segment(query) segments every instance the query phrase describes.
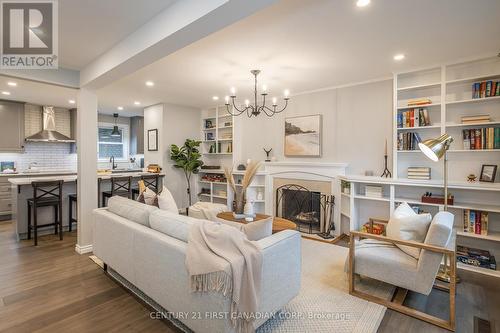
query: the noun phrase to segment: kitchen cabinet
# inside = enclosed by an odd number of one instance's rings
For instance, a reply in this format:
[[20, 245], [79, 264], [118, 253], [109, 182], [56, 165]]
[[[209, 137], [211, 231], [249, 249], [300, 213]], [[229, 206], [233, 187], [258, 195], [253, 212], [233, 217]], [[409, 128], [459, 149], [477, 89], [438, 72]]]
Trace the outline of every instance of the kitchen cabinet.
[[23, 150], [24, 146], [24, 103], [5, 101], [0, 101], [0, 152], [19, 152]]
[[139, 116], [135, 116], [130, 118], [130, 155], [144, 154], [144, 117]]
[[12, 209], [11, 200], [11, 185], [8, 181], [8, 177], [1, 177], [0, 175], [0, 221], [7, 219], [10, 219]]

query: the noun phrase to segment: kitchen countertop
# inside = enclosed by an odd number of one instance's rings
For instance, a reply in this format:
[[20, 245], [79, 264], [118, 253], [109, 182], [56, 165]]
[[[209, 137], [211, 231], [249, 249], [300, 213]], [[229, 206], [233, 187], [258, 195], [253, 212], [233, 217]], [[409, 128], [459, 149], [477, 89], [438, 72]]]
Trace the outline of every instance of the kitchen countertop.
[[[34, 174], [32, 173], [21, 177], [9, 178], [8, 180], [11, 184], [16, 185], [30, 185], [34, 181], [56, 181], [61, 180], [64, 182], [74, 182], [77, 178], [77, 174], [57, 174], [49, 176], [36, 176], [41, 174], [39, 173]], [[139, 177], [143, 175], [147, 175], [152, 174], [147, 172], [126, 172], [122, 173], [114, 173], [97, 175], [97, 178], [103, 180], [111, 179], [113, 177], [129, 176], [134, 177]], [[158, 176], [162, 177], [165, 175], [161, 172]]]
[[29, 177], [29, 176], [33, 177], [40, 176], [61, 175], [76, 175], [78, 171], [72, 170], [43, 170], [45, 171], [33, 172], [29, 172], [7, 173], [0, 173], [0, 177]]

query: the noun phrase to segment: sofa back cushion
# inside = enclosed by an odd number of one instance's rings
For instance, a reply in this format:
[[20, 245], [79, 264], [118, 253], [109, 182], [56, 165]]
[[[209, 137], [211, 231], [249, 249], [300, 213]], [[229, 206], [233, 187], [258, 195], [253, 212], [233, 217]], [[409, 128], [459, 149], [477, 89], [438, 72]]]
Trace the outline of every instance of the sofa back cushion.
[[158, 208], [153, 206], [146, 205], [133, 200], [118, 196], [112, 196], [108, 201], [108, 211], [115, 214], [119, 216], [143, 225], [149, 227], [149, 218], [151, 213], [158, 210]]
[[201, 220], [194, 218], [186, 216], [173, 213], [169, 211], [163, 210], [158, 210], [153, 213], [149, 216], [149, 221], [151, 228], [169, 236], [188, 243], [189, 230], [190, 226], [201, 221]]

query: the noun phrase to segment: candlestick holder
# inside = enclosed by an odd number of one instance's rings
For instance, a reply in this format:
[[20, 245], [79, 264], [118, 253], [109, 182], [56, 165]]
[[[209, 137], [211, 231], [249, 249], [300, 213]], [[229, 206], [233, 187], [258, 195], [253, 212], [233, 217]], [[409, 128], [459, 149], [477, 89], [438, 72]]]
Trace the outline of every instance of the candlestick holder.
[[381, 176], [381, 177], [392, 178], [392, 173], [389, 171], [388, 166], [388, 156], [386, 153], [384, 156], [384, 170]]

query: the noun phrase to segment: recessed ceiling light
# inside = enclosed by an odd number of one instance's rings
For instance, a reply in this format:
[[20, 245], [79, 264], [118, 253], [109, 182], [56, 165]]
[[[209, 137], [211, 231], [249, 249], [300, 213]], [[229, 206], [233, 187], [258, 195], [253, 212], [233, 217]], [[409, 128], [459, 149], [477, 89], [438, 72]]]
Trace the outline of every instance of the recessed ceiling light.
[[215, 101], [219, 100], [219, 97], [218, 96], [214, 96], [211, 98]]
[[121, 110], [125, 109], [121, 106], [118, 106], [117, 109], [121, 111]]
[[135, 101], [134, 104], [135, 105], [139, 105], [142, 104], [138, 101]]
[[17, 86], [17, 83], [15, 82], [10, 81], [6, 83], [10, 86], [14, 86], [13, 87]]
[[71, 104], [75, 104], [76, 103], [75, 100], [69, 100], [68, 102]]
[[5, 95], [11, 95], [11, 93], [7, 91], [2, 91], [2, 94]]
[[152, 81], [147, 81], [145, 82], [146, 86], [152, 87], [153, 85], [154, 87], [154, 82]]
[[364, 7], [370, 4], [371, 0], [357, 0], [356, 5], [359, 7]]
[[405, 55], [403, 54], [396, 54], [393, 58], [394, 60], [399, 61], [403, 60], [405, 57]]

